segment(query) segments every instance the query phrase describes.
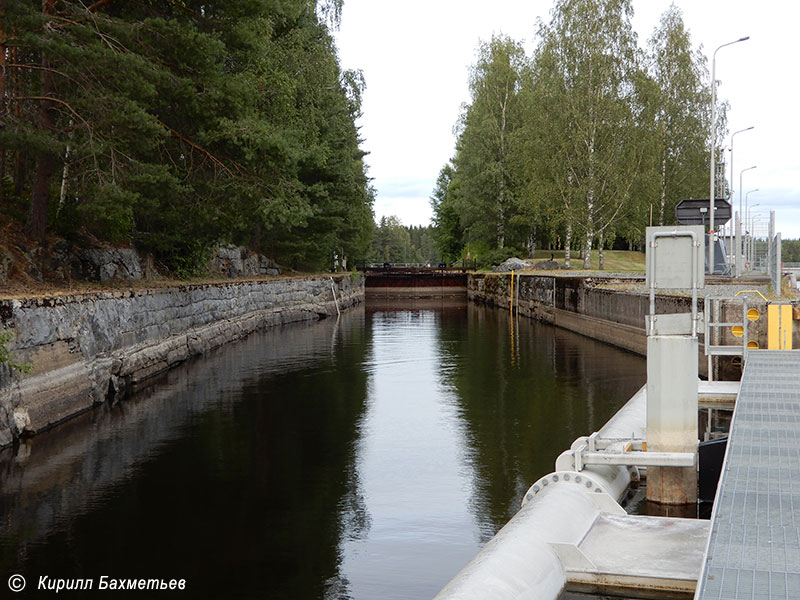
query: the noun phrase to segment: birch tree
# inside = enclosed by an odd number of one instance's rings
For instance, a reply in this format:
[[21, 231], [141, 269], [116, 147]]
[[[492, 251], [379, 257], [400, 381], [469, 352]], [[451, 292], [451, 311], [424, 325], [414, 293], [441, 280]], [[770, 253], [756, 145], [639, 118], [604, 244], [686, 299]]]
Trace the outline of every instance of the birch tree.
[[521, 45], [505, 36], [495, 36], [490, 42], [481, 44], [477, 64], [473, 67], [470, 79], [471, 103], [465, 107], [460, 124], [460, 132], [454, 164], [460, 190], [458, 207], [463, 225], [470, 239], [480, 239], [491, 243], [497, 248], [502, 248], [507, 244], [508, 230], [514, 198], [519, 189], [516, 147], [517, 135], [521, 127], [519, 93], [521, 72], [527, 61]]
[[658, 89], [657, 108], [655, 116], [658, 179], [657, 224], [662, 225], [674, 222], [674, 208], [681, 199], [702, 196], [707, 193], [708, 179], [708, 132], [710, 128], [710, 89], [704, 82], [709, 80], [705, 56], [697, 50], [692, 49], [689, 32], [685, 29], [680, 9], [672, 5], [662, 16], [659, 26], [649, 40], [650, 70]]
[[637, 140], [633, 109], [636, 91], [635, 79], [640, 71], [635, 35], [630, 24], [632, 9], [630, 0], [557, 0], [551, 22], [540, 26], [540, 43], [535, 60], [535, 73], [539, 136], [546, 140], [550, 150], [539, 164], [547, 170], [540, 174], [558, 194], [562, 205], [568, 262], [573, 235], [580, 235], [584, 269], [590, 266], [592, 245], [620, 216], [629, 196], [642, 152]]

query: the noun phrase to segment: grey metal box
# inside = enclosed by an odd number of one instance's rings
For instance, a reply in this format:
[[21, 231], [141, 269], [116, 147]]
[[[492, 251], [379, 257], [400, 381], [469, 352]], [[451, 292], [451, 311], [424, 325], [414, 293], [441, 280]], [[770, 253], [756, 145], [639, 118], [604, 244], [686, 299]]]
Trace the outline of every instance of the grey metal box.
[[693, 285], [692, 276], [694, 272], [698, 289], [704, 287], [704, 230], [702, 225], [694, 226], [663, 226], [646, 228], [646, 242], [647, 286], [659, 289], [691, 289]]

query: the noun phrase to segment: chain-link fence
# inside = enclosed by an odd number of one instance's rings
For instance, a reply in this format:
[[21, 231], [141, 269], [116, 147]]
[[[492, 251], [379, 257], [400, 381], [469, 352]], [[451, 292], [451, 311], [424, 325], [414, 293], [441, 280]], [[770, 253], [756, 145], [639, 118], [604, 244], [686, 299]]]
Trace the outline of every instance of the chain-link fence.
[[746, 243], [745, 256], [746, 260], [745, 267], [746, 270], [767, 274], [768, 270], [768, 262], [770, 254], [769, 247], [769, 224], [761, 221], [753, 220], [749, 225], [746, 237]]

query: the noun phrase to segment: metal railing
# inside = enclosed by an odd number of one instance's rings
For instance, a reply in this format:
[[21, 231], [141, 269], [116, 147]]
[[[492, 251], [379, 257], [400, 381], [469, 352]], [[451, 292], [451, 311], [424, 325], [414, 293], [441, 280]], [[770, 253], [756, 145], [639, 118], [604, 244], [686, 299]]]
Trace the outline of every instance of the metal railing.
[[478, 268], [474, 261], [458, 261], [453, 263], [440, 262], [416, 263], [382, 262], [363, 263], [356, 268], [360, 271], [428, 271], [433, 270], [440, 271], [473, 271]]
[[[715, 321], [715, 315], [722, 313], [722, 302], [731, 301], [730, 297], [712, 296], [706, 296], [704, 303], [704, 345], [705, 355], [709, 357], [709, 372], [710, 374], [712, 356], [744, 356], [748, 343], [748, 335], [747, 320], [748, 306], [746, 297], [743, 298], [742, 322], [729, 322]], [[723, 345], [718, 343], [719, 329], [724, 327], [742, 327], [742, 345]]]

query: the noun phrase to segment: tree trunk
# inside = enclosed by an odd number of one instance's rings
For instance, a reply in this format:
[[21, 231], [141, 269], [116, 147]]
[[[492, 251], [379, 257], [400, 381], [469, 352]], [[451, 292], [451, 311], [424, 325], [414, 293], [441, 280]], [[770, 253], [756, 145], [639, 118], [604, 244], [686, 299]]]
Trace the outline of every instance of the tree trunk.
[[64, 157], [59, 198], [56, 216], [57, 217], [64, 204], [66, 197], [68, 187], [69, 169], [69, 159], [71, 150], [70, 146], [67, 146]]
[[587, 229], [586, 235], [583, 241], [582, 250], [583, 248], [583, 269], [587, 270], [591, 268], [591, 248], [593, 241], [593, 233], [591, 229]]
[[659, 208], [658, 225], [660, 226], [664, 225], [664, 216], [666, 200], [667, 186], [666, 175], [667, 177], [666, 162], [666, 155], [662, 155], [661, 166], [661, 178]]
[[589, 174], [588, 178], [590, 187], [587, 194], [586, 209], [586, 234], [583, 243], [583, 269], [587, 270], [591, 268], [591, 250], [594, 234], [595, 189], [595, 171], [594, 167], [595, 139], [595, 135], [593, 130], [589, 143]]
[[599, 270], [604, 270], [604, 232], [600, 231], [598, 235], [598, 250]]
[[497, 217], [498, 219], [497, 224], [496, 241], [497, 247], [501, 249], [504, 248], [504, 223], [503, 194], [503, 190], [501, 187], [500, 196], [500, 205], [498, 209], [498, 213]]
[[50, 192], [50, 182], [55, 169], [55, 160], [52, 154], [40, 150], [37, 154], [35, 179], [33, 186], [27, 226], [27, 233], [32, 239], [43, 242], [46, 236], [47, 216]]
[[535, 227], [533, 227], [530, 232], [528, 237], [528, 241], [527, 245], [529, 258], [534, 258], [536, 249]]
[[570, 270], [571, 267], [571, 254], [572, 232], [572, 223], [568, 220], [566, 227], [564, 249], [565, 247], [565, 267]]
[[[41, 242], [45, 239], [47, 224], [47, 217], [51, 179], [56, 167], [56, 159], [52, 153], [44, 150], [39, 150], [36, 157], [36, 171], [32, 191], [27, 227], [27, 232], [30, 237]], [[52, 102], [42, 101], [39, 116], [39, 126], [42, 132], [52, 132], [55, 122], [55, 108]], [[52, 96], [54, 91], [53, 80], [53, 75], [49, 69], [49, 61], [47, 56], [43, 51], [41, 61], [43, 69], [41, 73], [41, 96], [46, 97]], [[42, 12], [49, 17], [55, 13], [55, 0], [42, 0]]]

